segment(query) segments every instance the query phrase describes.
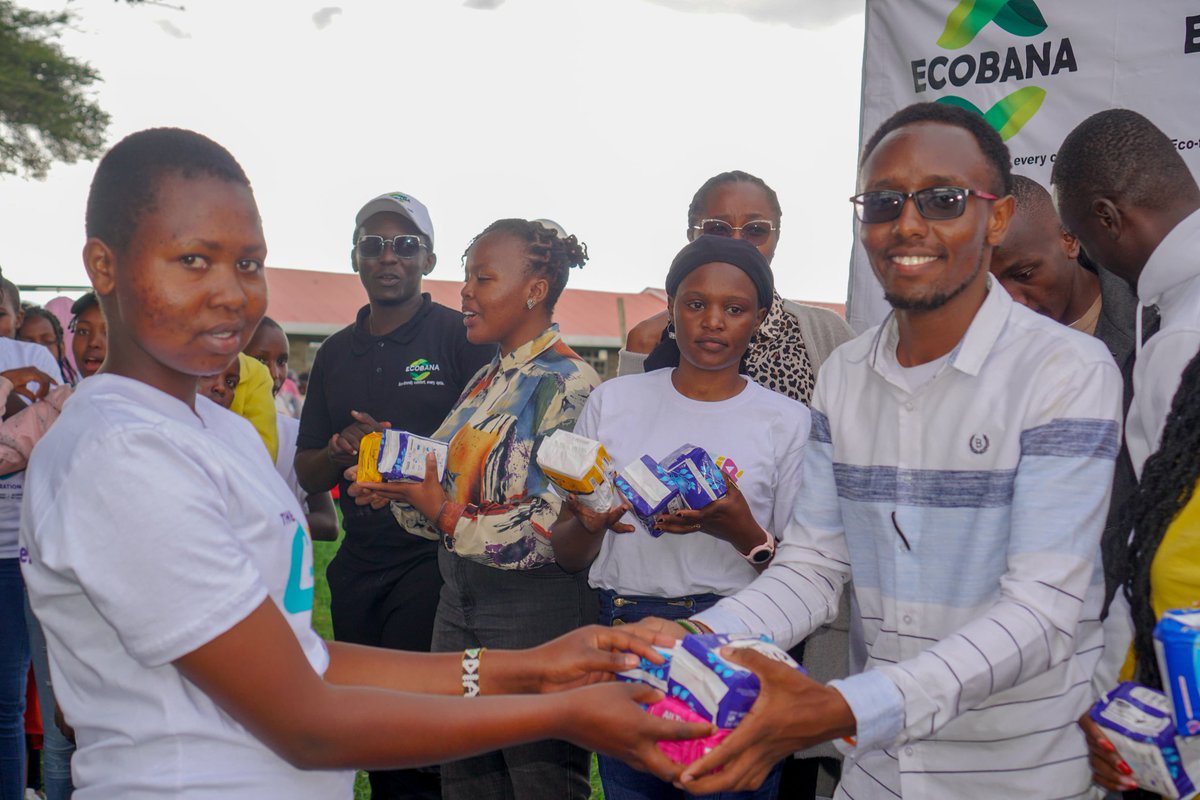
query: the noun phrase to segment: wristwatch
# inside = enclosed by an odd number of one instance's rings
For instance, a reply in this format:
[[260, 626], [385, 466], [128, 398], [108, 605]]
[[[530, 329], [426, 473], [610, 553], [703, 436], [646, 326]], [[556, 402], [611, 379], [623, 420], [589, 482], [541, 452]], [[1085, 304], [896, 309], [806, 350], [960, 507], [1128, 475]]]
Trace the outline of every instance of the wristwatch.
[[738, 553], [751, 564], [756, 566], [765, 564], [771, 560], [775, 553], [777, 541], [774, 535], [767, 531], [766, 540], [761, 544], [756, 546], [749, 553], [743, 554], [739, 549]]

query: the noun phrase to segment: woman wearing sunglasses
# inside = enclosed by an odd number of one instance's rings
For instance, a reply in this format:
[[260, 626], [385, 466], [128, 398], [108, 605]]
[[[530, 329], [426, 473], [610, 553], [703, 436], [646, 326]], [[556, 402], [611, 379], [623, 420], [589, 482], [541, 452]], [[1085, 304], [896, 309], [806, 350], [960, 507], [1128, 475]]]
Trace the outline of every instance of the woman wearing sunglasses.
[[[548, 533], [563, 504], [532, 457], [540, 439], [558, 429], [570, 430], [598, 378], [594, 370], [563, 342], [552, 319], [554, 307], [566, 284], [569, 270], [587, 262], [586, 247], [573, 236], [564, 236], [538, 222], [506, 218], [490, 225], [472, 241], [464, 255], [465, 280], [460, 297], [469, 341], [499, 344], [499, 354], [476, 374], [433, 437], [450, 444], [442, 482], [431, 455], [424, 483], [355, 483], [349, 488], [357, 503], [379, 507], [391, 500], [394, 515], [408, 531], [424, 526], [431, 537], [442, 539], [439, 561], [444, 582], [434, 626], [434, 651], [515, 647], [517, 642], [542, 642], [595, 620], [598, 606], [584, 575], [569, 576], [556, 564]], [[442, 765], [442, 789], [445, 800], [575, 798], [589, 797], [589, 753], [564, 741], [543, 741]]]
[[[841, 317], [832, 311], [785, 300], [776, 293], [769, 314], [751, 343], [744, 362], [744, 372], [758, 384], [808, 404], [821, 365], [834, 348], [853, 337], [853, 331]], [[696, 193], [688, 210], [687, 239], [691, 241], [701, 234], [740, 238], [754, 245], [771, 264], [780, 236], [781, 208], [776, 194], [762, 179], [741, 171], [731, 171], [714, 176], [704, 183]], [[667, 314], [663, 312], [638, 324], [629, 332], [625, 349], [620, 352], [619, 374], [624, 375], [665, 366], [656, 359], [646, 364], [646, 356], [662, 341], [670, 337]]]

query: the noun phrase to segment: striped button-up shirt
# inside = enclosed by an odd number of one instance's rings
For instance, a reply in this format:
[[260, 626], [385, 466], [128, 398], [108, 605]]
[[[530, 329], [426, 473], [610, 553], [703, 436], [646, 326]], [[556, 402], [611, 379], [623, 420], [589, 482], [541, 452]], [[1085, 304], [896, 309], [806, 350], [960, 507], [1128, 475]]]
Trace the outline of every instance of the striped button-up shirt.
[[841, 585], [852, 576], [869, 657], [864, 672], [832, 684], [844, 695], [857, 719], [857, 745], [848, 755], [838, 798], [1036, 797], [1084, 797], [1092, 791], [1085, 742], [1074, 722], [1092, 700], [1090, 677], [1100, 650], [1098, 612], [1104, 595], [1099, 549], [1120, 433], [1121, 377], [1103, 343], [1020, 308], [991, 280], [989, 294], [963, 338], [931, 379], [912, 389], [895, 357], [898, 335], [894, 319], [838, 349], [821, 371], [812, 403], [813, 425], [795, 514], [771, 567], [746, 589], [698, 617], [716, 630], [755, 630], [792, 643], [835, 615]]

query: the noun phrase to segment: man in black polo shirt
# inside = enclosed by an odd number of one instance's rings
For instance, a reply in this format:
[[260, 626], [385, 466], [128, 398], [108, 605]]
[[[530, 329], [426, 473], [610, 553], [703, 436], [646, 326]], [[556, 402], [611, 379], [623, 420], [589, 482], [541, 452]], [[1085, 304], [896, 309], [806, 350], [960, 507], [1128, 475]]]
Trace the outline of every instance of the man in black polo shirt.
[[[395, 428], [427, 436], [438, 427], [474, 373], [492, 358], [496, 347], [469, 344], [460, 313], [432, 302], [421, 290], [422, 277], [435, 268], [433, 228], [426, 208], [411, 196], [396, 192], [372, 199], [356, 215], [351, 264], [360, 277], [370, 302], [359, 311], [355, 323], [332, 335], [319, 349], [313, 364], [301, 420], [295, 463], [300, 484], [310, 493], [340, 488], [345, 540], [327, 571], [336, 640], [397, 649], [428, 651], [441, 583], [437, 565], [437, 542], [412, 534], [401, 527], [389, 510], [356, 505], [346, 492], [345, 468], [356, 463], [360, 437], [387, 421]], [[371, 773], [372, 798], [441, 798], [436, 773], [401, 770]]]

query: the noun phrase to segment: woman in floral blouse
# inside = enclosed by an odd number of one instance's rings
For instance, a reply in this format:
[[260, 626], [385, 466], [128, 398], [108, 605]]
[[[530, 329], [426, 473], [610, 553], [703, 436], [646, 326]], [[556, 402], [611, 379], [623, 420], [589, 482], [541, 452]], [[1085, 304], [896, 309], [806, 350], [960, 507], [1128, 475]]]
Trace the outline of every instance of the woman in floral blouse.
[[[563, 342], [551, 317], [571, 267], [582, 266], [587, 257], [585, 245], [537, 222], [509, 218], [493, 223], [475, 238], [466, 250], [462, 308], [470, 342], [499, 344], [499, 355], [474, 377], [433, 438], [450, 443], [444, 479], [439, 482], [433, 468], [423, 483], [355, 484], [350, 489], [360, 503], [391, 503], [394, 514], [409, 531], [422, 524], [446, 545], [438, 556], [444, 584], [435, 621], [433, 650], [452, 651], [468, 648], [533, 646], [596, 619], [597, 603], [584, 575], [569, 576], [555, 562], [548, 531], [558, 516], [562, 503], [533, 458], [542, 438], [559, 429], [571, 430], [590, 392], [600, 383], [595, 371]], [[442, 766], [443, 797], [449, 800], [588, 798], [589, 753], [565, 742], [547, 741], [511, 748]]]

